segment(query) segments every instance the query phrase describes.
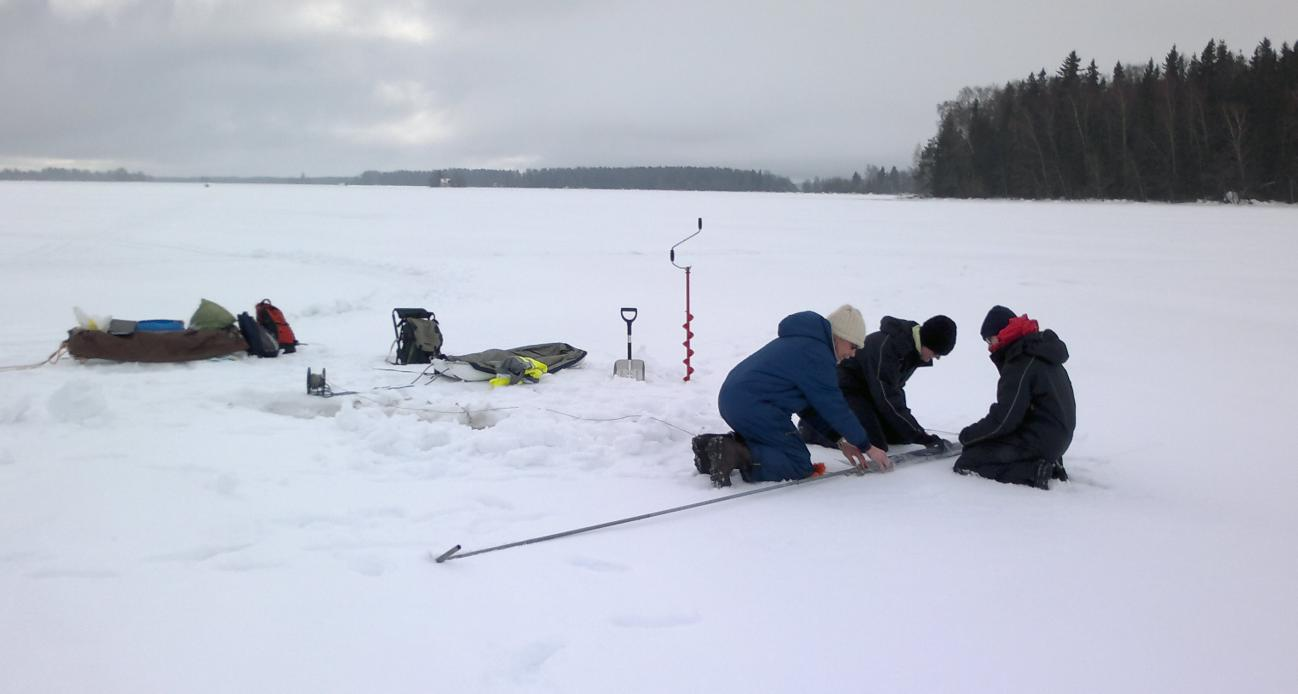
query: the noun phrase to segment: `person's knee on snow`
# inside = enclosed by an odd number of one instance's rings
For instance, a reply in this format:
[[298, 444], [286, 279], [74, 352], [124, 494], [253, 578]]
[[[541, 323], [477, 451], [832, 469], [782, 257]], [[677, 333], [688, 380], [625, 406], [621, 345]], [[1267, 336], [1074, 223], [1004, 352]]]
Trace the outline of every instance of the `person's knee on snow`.
[[810, 476], [814, 470], [809, 451], [790, 425], [790, 430], [774, 440], [768, 438], [761, 441], [750, 440], [749, 444], [752, 455], [752, 463], [749, 476], [746, 480], [751, 482], [782, 481], [800, 479]]
[[810, 456], [791, 420], [793, 414], [814, 408], [845, 441], [838, 447], [854, 464], [865, 465], [867, 456], [885, 470], [891, 466], [884, 452], [872, 446], [865, 431], [853, 415], [836, 384], [836, 363], [852, 356], [863, 343], [867, 331], [860, 311], [846, 304], [825, 317], [810, 311], [789, 315], [780, 322], [776, 338], [732, 368], [717, 396], [721, 417], [744, 438], [752, 454], [750, 476], [757, 481], [800, 479], [813, 474]]

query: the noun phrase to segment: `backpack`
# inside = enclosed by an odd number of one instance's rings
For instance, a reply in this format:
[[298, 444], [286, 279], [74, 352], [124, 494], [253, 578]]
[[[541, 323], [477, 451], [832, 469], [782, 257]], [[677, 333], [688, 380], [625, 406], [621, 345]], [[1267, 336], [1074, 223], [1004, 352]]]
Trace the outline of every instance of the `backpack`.
[[285, 319], [281, 310], [273, 305], [269, 299], [264, 299], [255, 306], [257, 322], [274, 337], [279, 347], [286, 353], [295, 352], [298, 342], [293, 331]]
[[244, 312], [239, 314], [237, 321], [241, 332], [245, 341], [248, 345], [248, 353], [262, 358], [277, 357], [279, 352], [279, 347], [274, 337], [254, 319], [248, 313]]
[[429, 363], [432, 358], [443, 356], [441, 350], [444, 340], [435, 314], [421, 308], [398, 308], [393, 310], [392, 316], [395, 339], [394, 341], [395, 357], [392, 363], [402, 365], [416, 363]]

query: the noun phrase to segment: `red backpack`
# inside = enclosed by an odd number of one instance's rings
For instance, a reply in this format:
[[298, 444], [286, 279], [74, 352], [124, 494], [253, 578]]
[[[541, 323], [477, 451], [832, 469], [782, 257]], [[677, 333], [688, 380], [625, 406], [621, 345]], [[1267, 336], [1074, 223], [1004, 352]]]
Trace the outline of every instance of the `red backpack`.
[[286, 353], [295, 352], [298, 342], [293, 331], [285, 319], [281, 310], [273, 305], [269, 299], [264, 299], [255, 306], [257, 322], [267, 330], [270, 334], [274, 336], [280, 348]]

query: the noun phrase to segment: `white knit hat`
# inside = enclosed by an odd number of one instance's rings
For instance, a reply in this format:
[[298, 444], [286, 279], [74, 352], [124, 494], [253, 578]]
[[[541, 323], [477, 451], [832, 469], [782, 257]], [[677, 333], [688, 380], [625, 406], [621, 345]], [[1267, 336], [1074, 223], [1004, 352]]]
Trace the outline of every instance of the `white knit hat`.
[[831, 325], [832, 333], [836, 336], [848, 341], [858, 348], [863, 346], [866, 333], [865, 321], [860, 311], [849, 304], [845, 304], [826, 316]]

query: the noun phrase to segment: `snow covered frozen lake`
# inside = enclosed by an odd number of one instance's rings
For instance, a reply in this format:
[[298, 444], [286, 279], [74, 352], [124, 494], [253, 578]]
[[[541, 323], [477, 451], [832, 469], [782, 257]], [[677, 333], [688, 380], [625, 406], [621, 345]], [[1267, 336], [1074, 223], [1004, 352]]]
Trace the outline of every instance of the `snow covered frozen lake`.
[[[188, 318], [203, 297], [238, 313], [269, 297], [283, 310], [305, 347], [277, 359], [241, 358], [166, 365], [61, 362], [0, 376], [0, 691], [17, 693], [814, 692], [1297, 692], [1298, 470], [1289, 446], [1298, 371], [1288, 350], [1298, 342], [1298, 207], [916, 200], [869, 197], [665, 192], [0, 182], [0, 367], [40, 362], [75, 323], [72, 307], [125, 319]], [[808, 308], [825, 314], [846, 301], [861, 307], [872, 330], [883, 314], [919, 320], [944, 312], [960, 325], [955, 352], [912, 378], [907, 394], [921, 423], [948, 435], [984, 415], [997, 377], [976, 332], [986, 309], [999, 302], [1039, 320], [1068, 343], [1080, 425], [1066, 462], [1072, 481], [1045, 492], [954, 475], [949, 461], [913, 464], [888, 475], [842, 477], [535, 545], [434, 565], [429, 556], [461, 543], [467, 551], [724, 495], [692, 470], [690, 434], [723, 430], [714, 399], [729, 368], [771, 338], [781, 317]], [[412, 306], [436, 311], [451, 354], [557, 340], [590, 351], [583, 365], [507, 389], [443, 381], [402, 389], [419, 369], [386, 365], [392, 308]], [[691, 266], [695, 378], [684, 384], [684, 273], [669, 264], [667, 251], [703, 217], [704, 232], [680, 247], [677, 261]], [[620, 306], [638, 307], [633, 340], [649, 380], [613, 379], [612, 363], [626, 354]], [[308, 366], [357, 395], [322, 399], [303, 392]], [[813, 457], [837, 469], [838, 453], [818, 448]]]

